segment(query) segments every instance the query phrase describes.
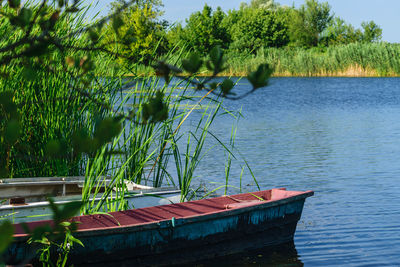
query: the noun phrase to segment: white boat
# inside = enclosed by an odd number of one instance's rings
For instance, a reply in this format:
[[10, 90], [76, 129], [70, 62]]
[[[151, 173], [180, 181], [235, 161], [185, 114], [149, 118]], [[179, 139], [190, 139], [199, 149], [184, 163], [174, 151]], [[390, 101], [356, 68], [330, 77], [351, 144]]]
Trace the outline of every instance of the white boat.
[[[81, 200], [81, 194], [84, 182], [84, 177], [58, 177], [44, 178], [22, 178], [4, 179], [0, 180], [0, 221], [7, 219], [15, 223], [27, 222], [50, 219], [52, 215], [46, 196], [52, 196], [57, 204], [63, 204], [74, 201]], [[180, 190], [173, 187], [168, 187], [156, 188], [135, 184], [131, 182], [126, 183], [128, 191], [124, 196], [129, 208], [142, 208], [174, 203], [180, 202]], [[95, 196], [91, 196], [90, 200], [94, 200], [95, 205], [101, 198], [101, 192]], [[104, 192], [104, 187], [110, 185], [111, 181], [105, 177], [103, 188], [99, 191]], [[107, 211], [106, 203], [102, 210]], [[109, 197], [108, 202], [114, 199], [114, 197]]]

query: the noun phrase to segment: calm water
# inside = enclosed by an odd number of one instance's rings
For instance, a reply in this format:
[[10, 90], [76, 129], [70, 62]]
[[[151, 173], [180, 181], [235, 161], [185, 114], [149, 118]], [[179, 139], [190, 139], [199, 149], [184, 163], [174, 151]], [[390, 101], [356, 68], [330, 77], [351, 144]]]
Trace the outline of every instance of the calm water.
[[[265, 251], [208, 262], [204, 265], [217, 265], [304, 266], [400, 266], [400, 78], [274, 78], [269, 86], [240, 101], [226, 101], [225, 105], [234, 110], [242, 107], [244, 118], [240, 120], [236, 142], [236, 146], [245, 156], [262, 188], [283, 187], [293, 190], [315, 190], [315, 196], [307, 199], [301, 221], [298, 226], [293, 247], [288, 250]], [[224, 152], [216, 146], [206, 157], [196, 173], [205, 182], [224, 182]], [[217, 120], [211, 131], [224, 140], [229, 140], [231, 127], [233, 120], [226, 116]], [[232, 169], [231, 184], [239, 186], [240, 162], [236, 162]], [[246, 191], [254, 190], [255, 186], [249, 174], [245, 173], [243, 184]], [[246, 90], [250, 85], [243, 79], [235, 90]]]

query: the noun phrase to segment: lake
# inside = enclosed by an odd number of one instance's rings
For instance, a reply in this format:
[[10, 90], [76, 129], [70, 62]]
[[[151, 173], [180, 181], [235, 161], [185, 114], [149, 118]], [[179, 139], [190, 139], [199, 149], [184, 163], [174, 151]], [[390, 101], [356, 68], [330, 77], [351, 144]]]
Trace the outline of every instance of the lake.
[[[279, 248], [274, 251], [267, 250], [210, 261], [203, 265], [303, 266], [396, 266], [400, 265], [400, 78], [272, 78], [270, 85], [239, 101], [225, 101], [225, 106], [235, 110], [242, 108], [243, 116], [240, 120], [236, 140], [236, 147], [250, 164], [261, 188], [286, 187], [291, 190], [314, 190], [316, 195], [306, 201], [301, 221], [299, 222], [293, 245], [286, 248]], [[204, 183], [212, 187], [219, 186], [208, 182], [224, 183], [224, 150], [217, 146], [204, 158], [196, 173]], [[226, 116], [217, 119], [211, 131], [225, 142], [229, 140], [233, 119]], [[241, 168], [239, 162], [232, 166], [230, 184], [238, 187]], [[244, 173], [242, 184], [245, 191], [257, 190], [249, 172]], [[242, 79], [235, 90], [249, 90], [249, 83]], [[208, 145], [217, 143], [210, 136]], [[191, 119], [196, 120], [196, 113]]]

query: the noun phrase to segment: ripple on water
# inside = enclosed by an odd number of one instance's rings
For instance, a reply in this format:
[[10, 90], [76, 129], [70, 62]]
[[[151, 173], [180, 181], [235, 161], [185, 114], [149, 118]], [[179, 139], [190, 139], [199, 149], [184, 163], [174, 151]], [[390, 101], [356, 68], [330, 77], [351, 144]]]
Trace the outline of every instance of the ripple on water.
[[[235, 147], [244, 154], [262, 188], [285, 187], [295, 190], [314, 190], [316, 195], [306, 201], [304, 212], [295, 237], [295, 257], [289, 253], [281, 253], [278, 258], [288, 258], [278, 264], [289, 266], [290, 260], [296, 259], [293, 265], [318, 266], [400, 266], [400, 181], [400, 78], [369, 78], [363, 79], [341, 78], [277, 78], [272, 80], [271, 86], [259, 91], [240, 101], [226, 101], [225, 105], [233, 109], [242, 108], [244, 118], [239, 125]], [[224, 150], [217, 147], [202, 162], [196, 175], [203, 177], [205, 181], [224, 183]], [[224, 117], [217, 119], [212, 131], [223, 141], [229, 142], [232, 119]], [[248, 171], [243, 177], [246, 190], [256, 190]], [[263, 261], [253, 261], [262, 266], [274, 266], [274, 260], [265, 257]], [[238, 164], [231, 167], [232, 177], [239, 177], [242, 169]], [[243, 79], [237, 90], [248, 90], [249, 84]], [[249, 261], [235, 258], [240, 264], [247, 265]], [[232, 178], [233, 183], [239, 184]], [[250, 261], [255, 260], [249, 256]], [[196, 120], [196, 115], [191, 118]]]

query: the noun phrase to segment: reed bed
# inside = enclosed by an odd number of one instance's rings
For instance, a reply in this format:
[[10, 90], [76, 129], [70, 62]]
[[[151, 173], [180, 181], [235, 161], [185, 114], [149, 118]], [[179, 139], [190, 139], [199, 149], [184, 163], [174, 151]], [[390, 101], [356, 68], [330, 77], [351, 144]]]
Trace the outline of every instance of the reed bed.
[[370, 43], [368, 44], [357, 43], [341, 46], [334, 46], [326, 48], [303, 49], [301, 48], [267, 48], [261, 49], [254, 55], [229, 54], [227, 64], [229, 66], [224, 75], [241, 76], [249, 70], [255, 69], [258, 64], [263, 63], [268, 63], [275, 68], [274, 76], [329, 76], [364, 77], [387, 77], [400, 75], [400, 45], [396, 44], [382, 43]]
[[[10, 65], [4, 70], [10, 75], [6, 78], [0, 78], [0, 92], [11, 92], [21, 114], [22, 134], [17, 144], [10, 149], [10, 178], [23, 177], [86, 176], [82, 194], [82, 214], [89, 214], [123, 210], [129, 208], [125, 199], [128, 195], [126, 181], [157, 187], [170, 184], [182, 190], [181, 202], [195, 197], [197, 191], [192, 182], [197, 178], [196, 169], [202, 159], [208, 152], [203, 150], [205, 142], [209, 142], [209, 131], [216, 117], [225, 113], [221, 99], [206, 97], [191, 89], [189, 81], [175, 80], [169, 85], [165, 84], [162, 79], [149, 75], [142, 77], [138, 74], [149, 74], [152, 70], [139, 64], [120, 65], [110, 56], [92, 53], [96, 68], [95, 77], [91, 76], [91, 82], [85, 90], [92, 97], [86, 98], [78, 90], [82, 76], [64, 71], [65, 54], [54, 52], [52, 58], [39, 62], [31, 60], [26, 63], [34, 69], [34, 73], [26, 73], [20, 65]], [[81, 153], [73, 146], [75, 134], [83, 132], [89, 136], [94, 136], [98, 121], [127, 113], [131, 119], [121, 119], [122, 129], [117, 137], [97, 151]], [[164, 93], [164, 101], [169, 105], [169, 119], [160, 123], [146, 123], [141, 119], [143, 103], [147, 103], [159, 90]], [[67, 35], [73, 29], [85, 26], [84, 19], [86, 9], [57, 25], [60, 36]], [[173, 49], [161, 58], [176, 65], [188, 53], [182, 49], [178, 51]], [[0, 26], [0, 34], [6, 38], [1, 38], [1, 46], [14, 39], [12, 27], [3, 22]], [[193, 112], [201, 114], [190, 130], [183, 131], [181, 127]], [[70, 37], [66, 41], [72, 46], [84, 46], [86, 41], [84, 34]], [[229, 152], [229, 168], [232, 163], [233, 153]], [[105, 185], [105, 177], [112, 181]], [[55, 149], [57, 153], [49, 153], [50, 149]], [[226, 172], [226, 183], [230, 173]], [[78, 52], [70, 56], [80, 56]], [[100, 197], [99, 203], [93, 200]]]
[[[261, 48], [253, 54], [244, 54], [231, 51], [226, 51], [227, 67], [219, 76], [246, 76], [249, 71], [254, 71], [261, 64], [268, 63], [275, 68], [274, 77], [309, 77], [313, 76], [320, 77], [391, 77], [400, 75], [400, 45], [387, 43], [354, 43], [346, 45], [326, 47], [307, 49], [295, 47], [275, 48]], [[154, 69], [140, 65], [135, 67], [132, 71], [126, 74], [128, 76], [155, 76]], [[212, 74], [205, 68], [199, 71], [199, 76], [209, 76]], [[171, 51], [169, 58], [176, 58], [175, 51]]]

